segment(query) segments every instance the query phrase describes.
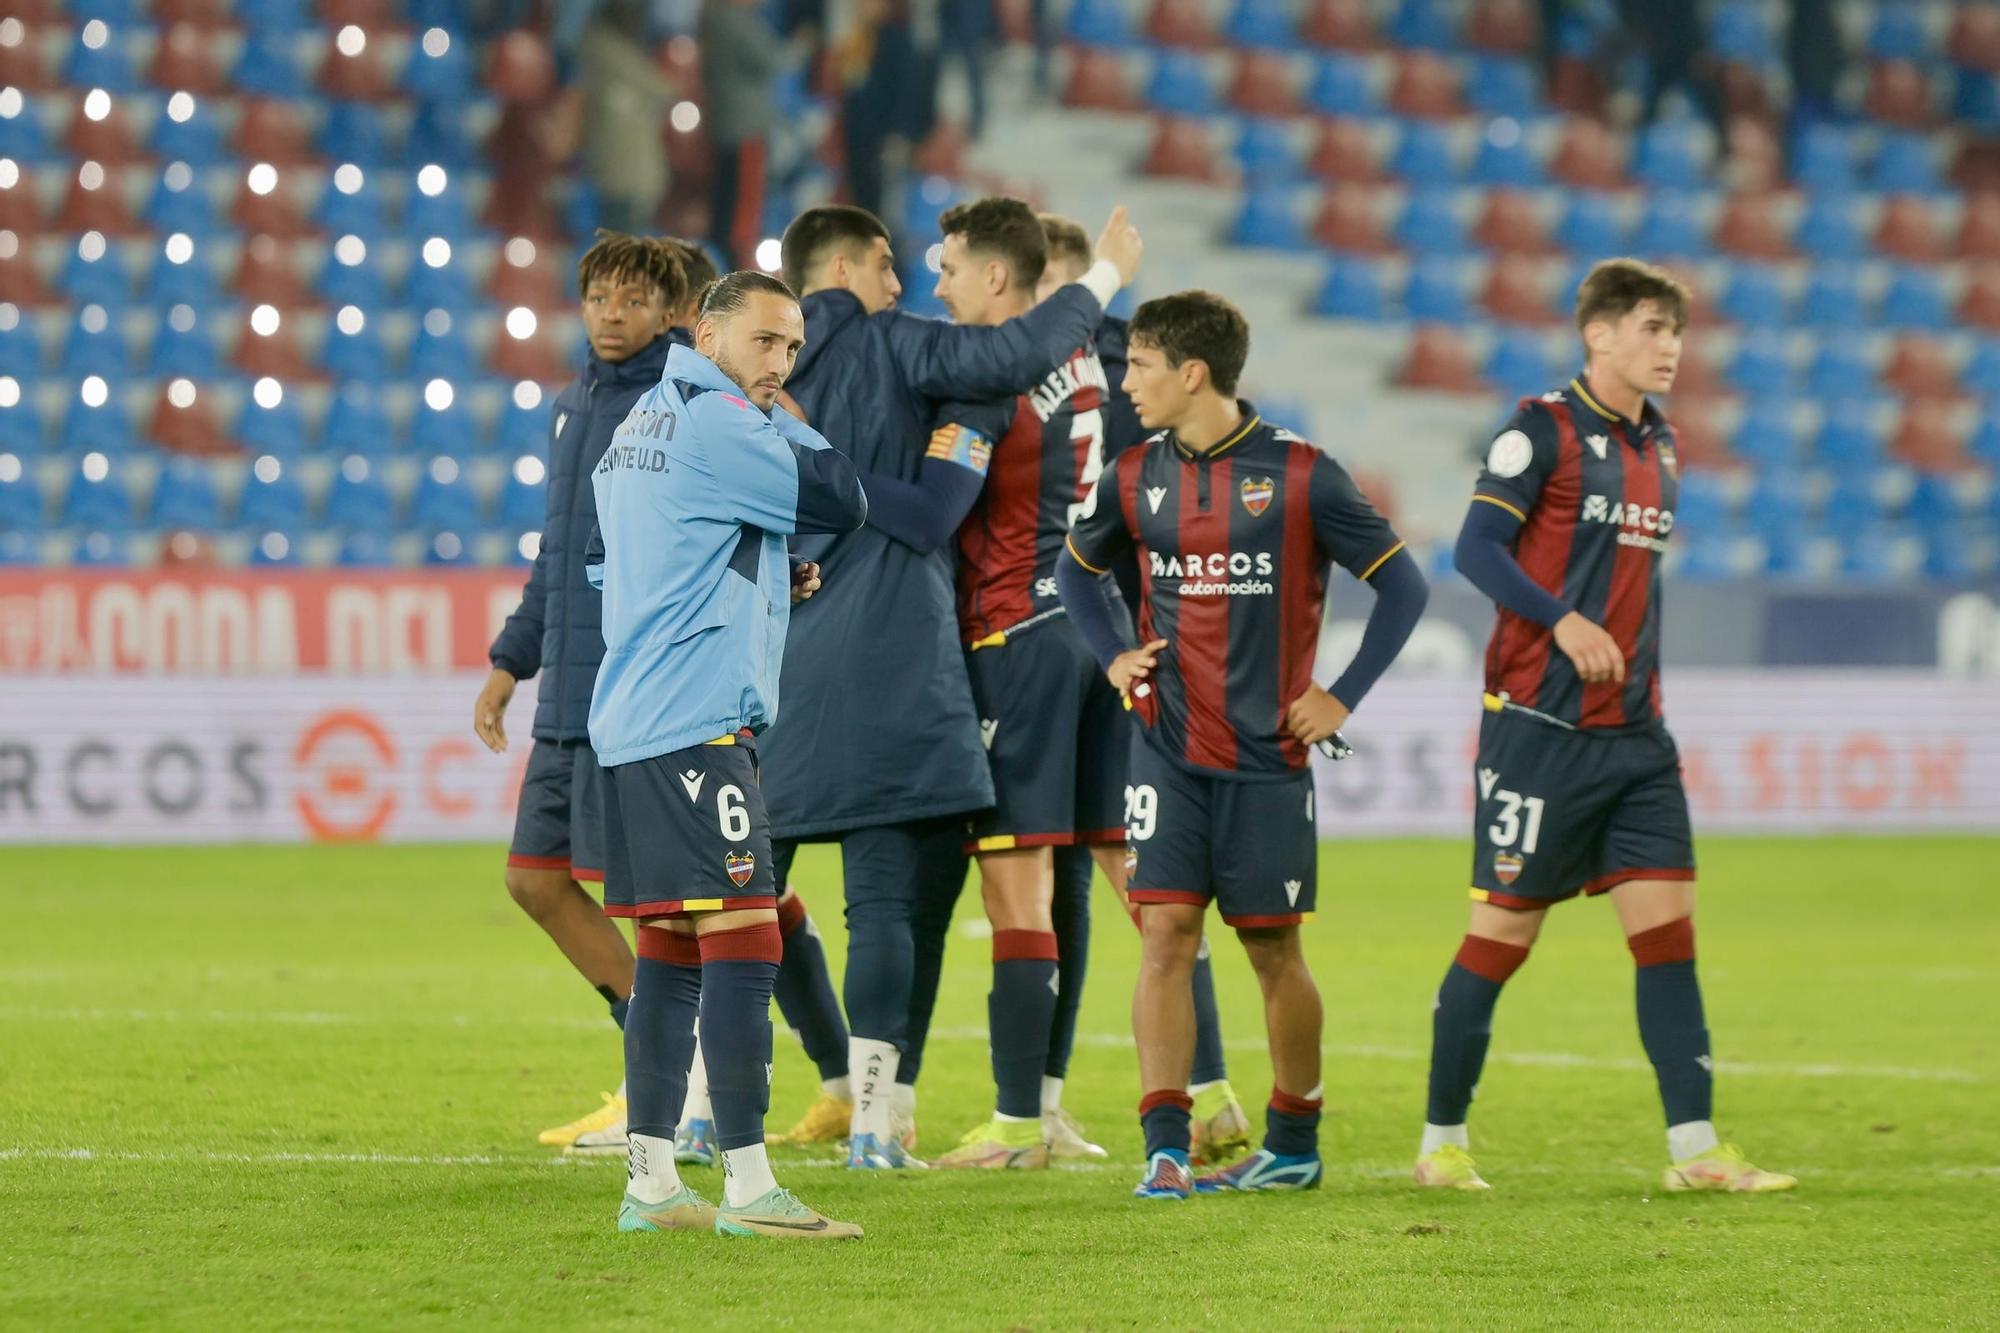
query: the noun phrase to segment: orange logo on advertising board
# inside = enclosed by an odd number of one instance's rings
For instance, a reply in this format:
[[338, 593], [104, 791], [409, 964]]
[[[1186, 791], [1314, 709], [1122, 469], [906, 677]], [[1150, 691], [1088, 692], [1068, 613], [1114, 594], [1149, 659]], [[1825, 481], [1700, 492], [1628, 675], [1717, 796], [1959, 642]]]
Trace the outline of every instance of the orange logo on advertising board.
[[320, 716], [302, 734], [292, 756], [299, 782], [293, 798], [299, 815], [314, 838], [321, 841], [370, 841], [378, 839], [396, 809], [397, 794], [388, 781], [397, 764], [396, 750], [387, 732], [371, 715], [343, 709]]

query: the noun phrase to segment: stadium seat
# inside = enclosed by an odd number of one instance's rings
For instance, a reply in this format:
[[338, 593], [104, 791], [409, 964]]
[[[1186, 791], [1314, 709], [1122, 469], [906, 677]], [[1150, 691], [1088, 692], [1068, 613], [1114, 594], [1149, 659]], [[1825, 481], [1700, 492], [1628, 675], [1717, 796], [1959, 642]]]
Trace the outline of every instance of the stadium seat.
[[1448, 132], [1444, 127], [1421, 121], [1407, 121], [1389, 159], [1388, 168], [1394, 176], [1415, 186], [1444, 184], [1457, 180], [1459, 173], [1457, 155]]
[[1455, 17], [1441, 0], [1400, 0], [1385, 30], [1386, 37], [1397, 47], [1449, 51], [1456, 45]]
[[1296, 206], [1296, 190], [1290, 185], [1255, 185], [1245, 194], [1243, 206], [1230, 228], [1229, 239], [1233, 245], [1288, 251], [1302, 251], [1310, 248], [1310, 242]]
[[1291, 6], [1280, 0], [1236, 0], [1223, 24], [1222, 35], [1233, 45], [1244, 48], [1261, 48], [1275, 50], [1290, 50], [1297, 37]]
[[[1146, 20], [1146, 36], [1152, 44], [1196, 51], [1209, 51], [1219, 43], [1205, 6], [1198, 0], [1154, 0]], [[1268, 7], [1257, 0], [1252, 0], [1253, 6], [1261, 10]]]
[[1871, 314], [1863, 297], [1857, 276], [1850, 268], [1822, 263], [1812, 270], [1799, 313], [1800, 321], [1815, 328], [1838, 330], [1868, 325]]
[[1410, 348], [1395, 382], [1402, 387], [1470, 395], [1484, 395], [1488, 388], [1480, 379], [1464, 340], [1454, 326], [1443, 324], [1423, 324], [1416, 329]]
[[1962, 67], [2000, 73], [2000, 7], [1990, 3], [1968, 3], [1953, 6], [1953, 20], [1947, 36], [1946, 49], [1952, 64]]
[[1354, 119], [1322, 120], [1318, 127], [1310, 168], [1313, 175], [1339, 183], [1374, 183], [1386, 180], [1373, 137], [1366, 124]]
[[1479, 298], [1481, 306], [1495, 319], [1505, 323], [1532, 327], [1555, 323], [1563, 314], [1552, 301], [1547, 278], [1547, 266], [1514, 258], [1502, 258], [1489, 265]]
[[2000, 259], [2000, 194], [1987, 192], [1970, 194], [1964, 200], [1955, 245], [1956, 253], [1963, 258], [1988, 260]]
[[101, 377], [92, 375], [85, 378], [70, 397], [62, 417], [57, 437], [60, 447], [67, 451], [97, 451], [116, 456], [130, 450], [135, 444], [134, 436], [116, 390]]
[[524, 336], [513, 335], [504, 327], [496, 332], [488, 352], [487, 366], [505, 380], [545, 383], [560, 382], [572, 374], [570, 359], [555, 344], [548, 329], [539, 326]]
[[1871, 467], [1881, 464], [1886, 446], [1874, 423], [1872, 407], [1868, 400], [1842, 397], [1823, 404], [1821, 425], [1814, 442], [1814, 456], [1820, 463], [1839, 468]]
[[1792, 254], [1790, 241], [1782, 224], [1781, 214], [1774, 196], [1763, 192], [1740, 191], [1729, 196], [1714, 230], [1713, 241], [1717, 248], [1732, 255], [1761, 259], [1784, 259]]
[[1419, 254], [1459, 255], [1468, 249], [1465, 227], [1457, 214], [1457, 192], [1447, 185], [1413, 187], [1393, 229], [1394, 239], [1404, 247]]
[[77, 534], [72, 548], [71, 563], [80, 568], [117, 568], [125, 566], [130, 559], [126, 540], [121, 535], [99, 530]]
[[1731, 523], [1719, 528], [1689, 534], [1692, 539], [1684, 544], [1680, 535], [1676, 535], [1673, 546], [1686, 550], [1686, 555], [1675, 574], [1680, 580], [1690, 582], [1711, 582], [1744, 578], [1762, 572], [1767, 558], [1765, 543], [1746, 527]]
[[[1111, 111], [1133, 111], [1143, 105], [1129, 78], [1124, 61], [1116, 51], [1086, 47], [1073, 50], [1068, 79], [1060, 100], [1065, 107]], [[514, 228], [498, 225], [489, 210], [487, 221], [499, 230], [513, 232]]]
[[1473, 109], [1489, 117], [1507, 117], [1523, 122], [1539, 112], [1538, 78], [1529, 63], [1523, 59], [1483, 55], [1473, 61], [1473, 71], [1467, 90], [1467, 100]]
[[42, 423], [33, 404], [22, 392], [21, 381], [12, 375], [0, 371], [0, 451], [24, 455], [39, 452], [44, 438]]
[[1957, 397], [1961, 392], [1956, 369], [1949, 347], [1938, 338], [1920, 335], [1907, 335], [1897, 340], [1888, 365], [1882, 375], [1883, 382], [1903, 396], [1934, 398]]
[[551, 422], [551, 399], [538, 384], [516, 385], [502, 412], [498, 429], [497, 447], [510, 456], [529, 454], [545, 456], [548, 451]]
[[1902, 60], [1880, 60], [1870, 65], [1862, 107], [1870, 118], [1887, 124], [1909, 128], [1922, 128], [1932, 121], [1932, 91], [1925, 71], [1914, 63]]
[[484, 445], [483, 433], [465, 395], [455, 391], [449, 400], [436, 405], [426, 402], [418, 407], [409, 424], [409, 450], [422, 456], [450, 455], [464, 459]]
[[0, 533], [38, 531], [42, 529], [46, 510], [44, 498], [33, 472], [17, 454], [0, 451]]
[[121, 310], [129, 298], [129, 282], [117, 252], [102, 234], [91, 232], [84, 235], [65, 258], [58, 286], [73, 303], [92, 303]]
[[1783, 270], [1773, 265], [1740, 263], [1730, 266], [1728, 279], [1718, 303], [1718, 311], [1731, 322], [1749, 329], [1766, 330], [1780, 328], [1789, 323], [1789, 299]]
[[193, 457], [205, 457], [235, 452], [237, 447], [225, 434], [218, 423], [214, 396], [189, 376], [175, 376], [161, 385], [147, 430], [147, 440], [172, 453]]
[[301, 563], [302, 543], [295, 532], [272, 529], [264, 532], [252, 532], [247, 563], [253, 567], [292, 567]]
[[1204, 117], [1216, 114], [1219, 108], [1203, 58], [1191, 53], [1164, 48], [1156, 54], [1152, 73], [1145, 87], [1144, 98], [1147, 105], [1157, 111], [1178, 115]]
[[1774, 49], [1770, 28], [1762, 6], [1751, 0], [1732, 0], [1711, 10], [1708, 29], [1709, 47], [1721, 60], [1762, 68], [1774, 59]]
[[43, 128], [37, 99], [23, 96], [19, 109], [10, 115], [0, 115], [0, 156], [28, 163], [50, 162], [56, 159]]
[[1544, 255], [1553, 251], [1537, 198], [1532, 194], [1509, 190], [1493, 190], [1487, 194], [1483, 208], [1473, 230], [1473, 239], [1482, 248], [1502, 254]]
[[238, 530], [251, 533], [295, 530], [303, 525], [306, 502], [297, 467], [265, 454], [252, 462], [239, 493], [235, 525]]
[[1069, 8], [1064, 27], [1064, 35], [1068, 41], [1084, 47], [1119, 48], [1134, 45], [1134, 37], [1124, 9], [1114, 0], [1076, 0]]
[[232, 436], [253, 454], [269, 454], [288, 460], [304, 450], [306, 442], [305, 425], [297, 391], [287, 391], [275, 379], [262, 379], [244, 396], [233, 426]]
[[92, 89], [85, 97], [84, 106], [89, 109], [72, 116], [65, 137], [65, 148], [74, 158], [97, 161], [109, 167], [133, 166], [146, 160], [130, 129], [124, 100], [113, 98], [106, 104], [95, 96], [102, 89]]
[[1906, 403], [1890, 444], [1891, 451], [1897, 459], [1923, 471], [1955, 471], [1964, 467], [1967, 460], [1952, 404], [1925, 400], [1913, 400]]
[[331, 399], [323, 429], [322, 447], [327, 452], [343, 456], [348, 454], [379, 455], [397, 447], [400, 440], [384, 407], [370, 382], [350, 382], [340, 386]]
[[57, 363], [58, 373], [65, 378], [80, 379], [87, 374], [100, 374], [117, 381], [129, 378], [133, 370], [127, 347], [122, 322], [102, 305], [88, 304], [79, 309], [68, 330]]
[[198, 238], [212, 237], [224, 231], [225, 227], [207, 191], [200, 187], [195, 173], [184, 164], [175, 164], [158, 178], [141, 216], [157, 232], [169, 234], [179, 232]]
[[1776, 339], [1747, 337], [1740, 340], [1726, 372], [1728, 386], [1751, 399], [1770, 394], [1788, 395], [1793, 391], [1796, 374], [1790, 358]]
[[1641, 255], [1655, 259], [1687, 259], [1704, 257], [1711, 252], [1706, 223], [1694, 197], [1670, 191], [1656, 191], [1644, 204], [1631, 244]]
[[2000, 339], [1983, 337], [1974, 341], [1972, 354], [1965, 367], [1962, 378], [1963, 385], [1970, 392], [1990, 401], [2000, 401]]
[[1872, 188], [1885, 193], [1914, 194], [1933, 194], [1944, 188], [1935, 155], [1935, 147], [1929, 136], [1905, 131], [1885, 134], [1879, 144], [1871, 176]]
[[2000, 540], [1996, 540], [1994, 524], [1982, 522], [1959, 525], [1954, 529], [1933, 531], [1928, 544], [1925, 573], [1934, 579], [1946, 582], [1966, 582], [1990, 577], [2000, 565]]
[[1244, 120], [1234, 151], [1235, 160], [1246, 183], [1251, 185], [1292, 184], [1304, 179], [1303, 166], [1293, 148], [1288, 125], [1282, 121], [1265, 119]]
[[429, 460], [412, 499], [409, 521], [411, 526], [432, 533], [443, 531], [469, 532], [478, 526], [478, 504], [469, 480], [464, 477], [460, 463], [449, 455], [438, 455]]
[[1919, 263], [1932, 263], [1941, 257], [1942, 248], [1937, 219], [1929, 202], [1915, 197], [1896, 197], [1885, 201], [1874, 235], [1874, 248], [1885, 255]]
[[[147, 70], [146, 82], [156, 89], [187, 92], [193, 98], [205, 99], [225, 94], [230, 88], [213, 54], [210, 34], [194, 22], [169, 22], [162, 29]], [[163, 116], [154, 128], [158, 133], [159, 125], [177, 123]]]
[[391, 377], [391, 362], [378, 329], [380, 317], [363, 306], [355, 305], [337, 310], [321, 349], [321, 364], [326, 373], [338, 381], [357, 380], [379, 382]]
[[1384, 254], [1396, 248], [1386, 232], [1377, 204], [1378, 192], [1370, 186], [1337, 185], [1325, 194], [1313, 225], [1313, 236], [1329, 250], [1358, 254]]
[[[1229, 83], [1223, 96], [1228, 106], [1247, 115], [1267, 117], [1289, 117], [1300, 113], [1300, 101], [1293, 85], [1290, 61], [1286, 55], [1268, 50], [1249, 50], [1238, 53]], [[1188, 55], [1186, 59], [1197, 60], [1201, 57]]]
[[1626, 183], [1621, 140], [1601, 122], [1587, 117], [1573, 116], [1565, 120], [1557, 150], [1549, 164], [1549, 173], [1557, 180], [1572, 187], [1589, 190], [1615, 190], [1623, 188]]
[[1335, 257], [1315, 303], [1315, 312], [1325, 317], [1375, 322], [1383, 322], [1391, 318], [1382, 264], [1375, 259], [1357, 255], [1344, 255]]
[[384, 230], [384, 207], [374, 174], [368, 173], [356, 163], [340, 165], [332, 172], [311, 213], [312, 221], [329, 236], [353, 234], [372, 244], [383, 237]]
[[94, 19], [77, 25], [61, 69], [62, 82], [68, 87], [85, 89], [102, 88], [116, 95], [137, 92], [139, 84], [128, 58], [127, 33], [122, 27], [113, 28], [101, 19]]
[[1802, 129], [1795, 140], [1792, 176], [1794, 183], [1811, 193], [1849, 193], [1858, 187], [1856, 132], [1847, 127], [1825, 122], [1815, 122]]
[[18, 383], [7, 393], [10, 399], [19, 392], [19, 380], [33, 380], [39, 378], [43, 363], [43, 354], [32, 324], [23, 317], [19, 308], [11, 305], [0, 305], [0, 374], [15, 379]]
[[314, 287], [315, 294], [327, 304], [335, 307], [353, 305], [365, 310], [381, 309], [389, 304], [388, 294], [382, 278], [380, 263], [368, 263], [368, 246], [356, 236], [342, 236], [328, 252]]
[[1926, 555], [1925, 544], [1921, 535], [1905, 524], [1879, 523], [1846, 537], [1842, 545], [1841, 573], [1848, 579], [1868, 583], [1885, 583], [1906, 581], [1923, 571]]
[[1807, 371], [1807, 390], [1815, 397], [1825, 400], [1874, 389], [1876, 382], [1875, 357], [1865, 336], [1851, 331], [1834, 332], [1824, 337]]
[[466, 101], [471, 96], [474, 85], [471, 45], [466, 36], [455, 36], [446, 27], [436, 26], [418, 33], [400, 77], [401, 88], [421, 102], [441, 103]]
[[[428, 164], [416, 174], [417, 188], [411, 191], [406, 206], [404, 225], [409, 233], [418, 237], [442, 237], [456, 246], [475, 232], [475, 226], [462, 186], [447, 175], [435, 181], [429, 176], [429, 168], [437, 164]], [[436, 193], [431, 193], [427, 187], [436, 185]]]
[[1989, 134], [2000, 126], [2000, 79], [1993, 73], [1982, 69], [1958, 68], [1953, 71], [1953, 91], [1949, 112], [1952, 120]]
[[1975, 520], [1993, 491], [1988, 480], [1981, 472], [1959, 472], [1920, 473], [1915, 479], [1904, 516], [1922, 530], [1950, 529]]
[[1866, 54], [1878, 60], [1904, 60], [1915, 61], [1927, 58], [1931, 52], [1931, 41], [1920, 6], [1909, 3], [1884, 3], [1871, 6], [1872, 15], [1865, 46]]
[[387, 537], [379, 533], [359, 532], [350, 534], [342, 541], [335, 561], [341, 566], [349, 568], [372, 568], [394, 565], [397, 561], [393, 545]]
[[1817, 506], [1819, 481], [1812, 473], [1799, 469], [1769, 468], [1760, 473], [1746, 505], [1746, 516], [1754, 529], [1767, 532], [1801, 528], [1807, 524]]
[[466, 332], [464, 319], [454, 317], [442, 309], [434, 308], [425, 312], [422, 325], [410, 348], [406, 374], [419, 382], [442, 378], [458, 386], [468, 382], [477, 376], [477, 359]]
[[1146, 176], [1214, 182], [1223, 179], [1223, 172], [1209, 137], [1209, 121], [1200, 118], [1158, 115], [1155, 119], [1155, 137], [1140, 169]]
[[303, 71], [296, 58], [297, 37], [294, 31], [252, 26], [246, 31], [245, 39], [231, 74], [230, 85], [240, 93], [273, 98], [291, 98], [299, 96], [307, 86]]
[[201, 313], [191, 305], [179, 304], [165, 311], [155, 327], [148, 354], [147, 369], [149, 374], [161, 377], [181, 376], [198, 381], [212, 381], [223, 376], [223, 365], [212, 337], [203, 325]]
[[281, 169], [316, 162], [317, 156], [310, 143], [300, 105], [275, 98], [251, 97], [242, 102], [241, 113], [231, 139], [231, 148], [237, 158], [246, 163], [268, 162]]
[[1691, 191], [1701, 189], [1705, 183], [1709, 151], [1704, 130], [1690, 119], [1666, 119], [1655, 122], [1640, 133], [1632, 174], [1642, 183], [1655, 190]]
[[1368, 0], [1310, 0], [1298, 34], [1309, 45], [1325, 50], [1369, 51], [1379, 45]]
[[380, 468], [363, 455], [351, 454], [341, 459], [330, 486], [321, 523], [346, 535], [361, 533], [388, 535], [395, 530], [394, 504]]
[[1836, 474], [1824, 508], [1825, 523], [1832, 531], [1850, 533], [1891, 518], [1892, 507], [1881, 483], [1879, 471], [1871, 468], [1844, 469]]
[[1877, 313], [1878, 323], [1897, 329], [1943, 332], [1953, 322], [1943, 286], [1934, 270], [1905, 265], [1896, 269]]
[[1547, 339], [1541, 334], [1519, 329], [1501, 329], [1496, 337], [1483, 369], [1484, 377], [1504, 399], [1511, 399], [1539, 395], [1563, 377], [1559, 363], [1551, 354]]
[[408, 160], [419, 165], [439, 164], [454, 170], [470, 170], [479, 165], [482, 159], [466, 128], [460, 105], [450, 102], [426, 103], [418, 104], [410, 125], [405, 146]]
[[336, 100], [329, 104], [326, 117], [316, 138], [316, 145], [321, 154], [330, 161], [356, 163], [366, 167], [388, 166], [390, 159], [387, 135], [379, 109], [364, 102]]
[[448, 567], [459, 567], [474, 563], [470, 541], [471, 531], [469, 527], [465, 532], [446, 530], [431, 534], [424, 548], [423, 561], [427, 566]]
[[405, 274], [404, 302], [413, 309], [421, 311], [442, 310], [456, 314], [475, 307], [478, 303], [461, 253], [463, 249], [437, 237], [427, 237], [420, 244]]
[[117, 183], [101, 164], [86, 160], [71, 175], [55, 220], [56, 230], [72, 233], [96, 231], [113, 238], [141, 234], [147, 229], [131, 212]]
[[1970, 328], [1983, 331], [2000, 331], [2000, 270], [1990, 265], [1980, 265], [1972, 271], [1963, 289], [1957, 311], [1959, 321]]
[[1757, 468], [1776, 466], [1785, 467], [1796, 465], [1804, 453], [1804, 442], [1799, 430], [1797, 405], [1791, 394], [1780, 386], [1770, 386], [1760, 392], [1745, 397], [1744, 410], [1728, 443], [1730, 454]]
[[1395, 69], [1386, 101], [1397, 115], [1443, 120], [1458, 117], [1464, 111], [1456, 66], [1444, 56], [1432, 51], [1405, 51], [1396, 57]]
[[132, 526], [133, 508], [128, 482], [122, 470], [104, 453], [90, 452], [79, 461], [62, 500], [59, 522], [61, 526], [71, 528], [122, 530]]
[[151, 526], [166, 529], [213, 530], [221, 525], [221, 509], [213, 476], [207, 467], [189, 462], [171, 462], [161, 470], [151, 498], [149, 521]]
[[547, 484], [546, 467], [539, 455], [527, 454], [515, 459], [502, 490], [498, 507], [497, 522], [504, 527], [519, 531], [539, 530], [547, 517]]
[[1472, 317], [1466, 293], [1464, 265], [1457, 258], [1438, 255], [1419, 258], [1413, 265], [1404, 294], [1403, 304], [1408, 318], [1419, 322], [1462, 326]]
[[1529, 188], [1540, 185], [1544, 179], [1542, 165], [1521, 125], [1511, 118], [1503, 117], [1490, 122], [1480, 140], [1466, 178], [1474, 183], [1500, 187]]

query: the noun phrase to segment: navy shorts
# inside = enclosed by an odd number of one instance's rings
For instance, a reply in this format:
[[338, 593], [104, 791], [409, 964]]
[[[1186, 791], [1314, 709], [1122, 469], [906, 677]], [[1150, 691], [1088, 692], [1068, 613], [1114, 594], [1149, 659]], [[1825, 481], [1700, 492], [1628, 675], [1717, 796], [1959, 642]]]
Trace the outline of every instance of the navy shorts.
[[1240, 928], [1290, 926], [1308, 920], [1315, 910], [1317, 851], [1313, 782], [1309, 770], [1277, 781], [1234, 780], [1191, 773], [1162, 756], [1142, 733], [1133, 736], [1126, 801], [1128, 896], [1133, 903], [1215, 903], [1225, 924]]
[[1472, 898], [1505, 907], [1532, 909], [1581, 894], [1600, 894], [1631, 880], [1694, 880], [1695, 868], [1690, 820], [1677, 747], [1664, 726], [1614, 733], [1571, 731], [1512, 712], [1495, 711], [1483, 717], [1476, 763]]
[[532, 745], [520, 792], [515, 825], [507, 865], [518, 868], [566, 871], [576, 881], [604, 880], [603, 820], [605, 778], [591, 745], [586, 741], [557, 742], [537, 738]]
[[967, 651], [967, 667], [996, 795], [995, 806], [972, 817], [966, 852], [1074, 844], [1114, 844], [1124, 840], [1122, 810], [1129, 739], [1135, 730], [1119, 697], [1071, 626], [1057, 619], [994, 646]]
[[691, 912], [771, 907], [777, 895], [769, 823], [759, 784], [755, 744], [746, 737], [696, 746], [607, 769], [605, 912], [611, 916], [645, 919], [686, 915]]

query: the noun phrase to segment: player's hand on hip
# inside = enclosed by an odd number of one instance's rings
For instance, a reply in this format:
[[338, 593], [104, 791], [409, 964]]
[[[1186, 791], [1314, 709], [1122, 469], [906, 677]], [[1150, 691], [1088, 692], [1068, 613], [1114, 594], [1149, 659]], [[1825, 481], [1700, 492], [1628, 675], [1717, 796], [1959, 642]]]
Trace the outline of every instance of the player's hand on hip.
[[503, 752], [508, 747], [504, 728], [504, 716], [513, 696], [517, 682], [512, 674], [502, 668], [494, 668], [475, 702], [473, 725], [476, 735], [494, 753]]
[[1128, 650], [1119, 654], [1107, 669], [1107, 677], [1122, 696], [1131, 696], [1136, 692], [1142, 696], [1150, 687], [1140, 688], [1157, 664], [1159, 653], [1169, 647], [1166, 639], [1156, 639], [1139, 648]]
[[795, 605], [808, 599], [823, 585], [820, 576], [820, 565], [816, 562], [796, 562], [792, 567], [791, 600]]
[[1122, 285], [1129, 286], [1137, 274], [1143, 256], [1143, 242], [1137, 229], [1129, 222], [1125, 205], [1115, 207], [1096, 242], [1095, 255], [1097, 259], [1111, 261], [1118, 269]]
[[1350, 718], [1350, 710], [1336, 698], [1316, 684], [1308, 684], [1308, 688], [1287, 707], [1286, 724], [1296, 740], [1307, 746], [1314, 745], [1336, 733]]
[[1600, 626], [1573, 610], [1555, 624], [1553, 634], [1556, 644], [1574, 664], [1581, 679], [1586, 682], [1622, 681], [1625, 676], [1625, 658], [1615, 639]]

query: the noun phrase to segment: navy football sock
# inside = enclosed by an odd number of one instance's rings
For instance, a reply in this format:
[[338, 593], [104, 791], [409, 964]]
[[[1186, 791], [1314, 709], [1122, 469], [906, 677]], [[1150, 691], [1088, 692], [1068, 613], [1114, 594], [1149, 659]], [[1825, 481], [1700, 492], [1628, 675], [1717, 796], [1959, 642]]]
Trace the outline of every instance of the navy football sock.
[[1192, 990], [1196, 1026], [1194, 1056], [1191, 1074], [1191, 1085], [1199, 1085], [1227, 1079], [1227, 1070], [1208, 944], [1205, 936], [1198, 951], [1192, 975]]
[[1293, 1096], [1274, 1088], [1267, 1110], [1267, 1127], [1263, 1142], [1264, 1149], [1278, 1155], [1289, 1156], [1311, 1155], [1317, 1153], [1317, 1135], [1321, 1117], [1322, 1099]]
[[801, 898], [794, 892], [778, 900], [779, 929], [783, 938], [783, 955], [772, 994], [787, 1024], [798, 1032], [807, 1057], [813, 1061], [824, 1081], [847, 1076], [848, 1030], [833, 989], [822, 942]]
[[996, 1092], [996, 1109], [1000, 1114], [1023, 1119], [1038, 1118], [1041, 1106], [1041, 1080], [1049, 1046], [1049, 1032], [1056, 1008], [1057, 942], [1053, 932], [1003, 929], [992, 932], [993, 984], [989, 997], [989, 1037]]
[[1503, 984], [1528, 956], [1528, 948], [1467, 934], [1440, 987], [1433, 1015], [1433, 1040], [1426, 1121], [1439, 1126], [1463, 1125], [1481, 1073], [1491, 1034], [1491, 1018]]
[[775, 921], [699, 936], [701, 963], [700, 1030], [704, 1061], [708, 1073], [718, 1147], [725, 1152], [764, 1143], [764, 1118], [769, 1103], [769, 1075], [772, 1047], [769, 1007], [783, 942]]
[[695, 1022], [703, 984], [699, 949], [693, 937], [643, 925], [638, 931], [634, 986], [624, 1026], [628, 1132], [672, 1140], [682, 1111], [695, 1044]]
[[1073, 1048], [1076, 1026], [1088, 962], [1091, 914], [1090, 894], [1095, 863], [1087, 847], [1057, 847], [1054, 852], [1055, 883], [1052, 912], [1058, 955], [1058, 990], [1044, 1072], [1050, 1078], [1065, 1079]]
[[1191, 1141], [1191, 1098], [1182, 1090], [1161, 1090], [1147, 1093], [1138, 1104], [1147, 1158], [1162, 1150], [1177, 1150], [1184, 1156], [1189, 1152]]
[[1691, 918], [1683, 919], [1627, 937], [1635, 960], [1637, 1013], [1642, 1043], [1654, 1067], [1668, 1125], [1712, 1119], [1713, 1079], [1709, 1037], [1694, 959], [1694, 933]]

